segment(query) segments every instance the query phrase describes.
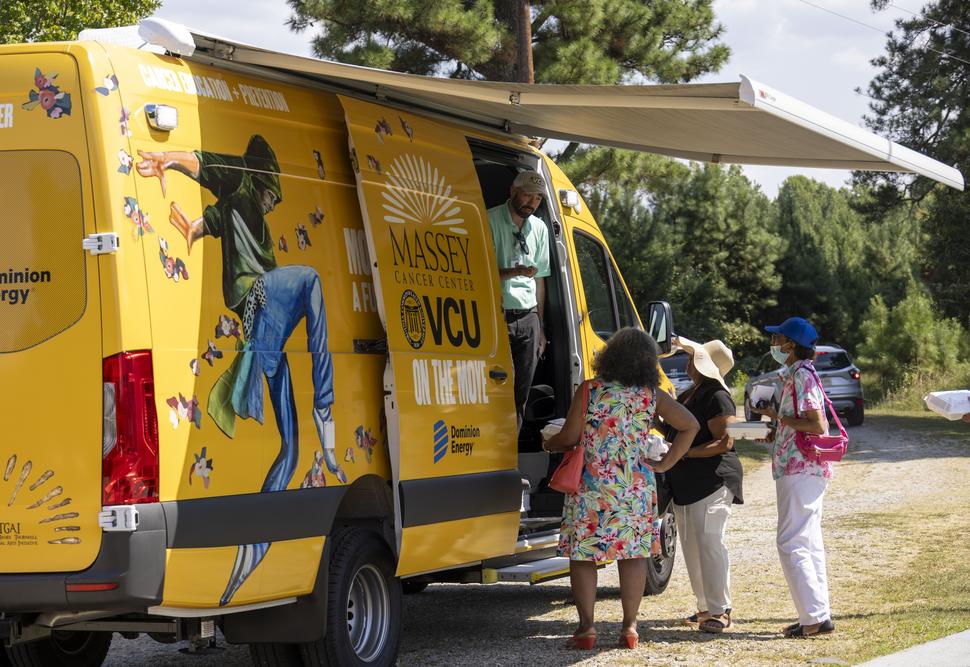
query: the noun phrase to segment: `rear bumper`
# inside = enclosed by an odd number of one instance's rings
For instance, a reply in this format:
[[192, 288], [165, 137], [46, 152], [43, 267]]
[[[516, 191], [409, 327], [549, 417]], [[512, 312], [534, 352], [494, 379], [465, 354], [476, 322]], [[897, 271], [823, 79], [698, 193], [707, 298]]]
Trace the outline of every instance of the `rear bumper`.
[[[135, 532], [103, 533], [101, 549], [95, 562], [85, 571], [69, 573], [0, 574], [0, 612], [33, 613], [52, 611], [84, 611], [95, 610], [142, 611], [161, 602], [164, 577], [166, 546], [166, 523], [162, 505], [155, 503], [137, 506], [141, 523]], [[99, 584], [115, 583], [117, 588], [101, 591], [67, 592], [66, 587], [70, 584]]]

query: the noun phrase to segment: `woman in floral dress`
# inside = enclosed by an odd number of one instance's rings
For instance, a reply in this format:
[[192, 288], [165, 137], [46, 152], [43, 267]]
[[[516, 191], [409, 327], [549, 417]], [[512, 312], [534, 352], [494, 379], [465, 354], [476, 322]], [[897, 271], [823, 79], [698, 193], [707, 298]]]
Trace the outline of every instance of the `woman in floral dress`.
[[[668, 470], [685, 455], [699, 428], [694, 416], [669, 395], [657, 389], [659, 382], [656, 342], [640, 329], [624, 328], [615, 333], [593, 363], [596, 377], [583, 383], [574, 396], [562, 430], [543, 444], [548, 451], [560, 452], [582, 446], [585, 464], [577, 494], [566, 495], [558, 554], [569, 558], [572, 591], [579, 615], [579, 625], [569, 644], [577, 648], [591, 648], [595, 645], [594, 610], [597, 582], [597, 564], [614, 560], [618, 562], [623, 616], [620, 644], [633, 648], [638, 640], [636, 619], [645, 584], [648, 559], [659, 552], [659, 535], [656, 528], [657, 504], [655, 473]], [[659, 462], [649, 462], [646, 456], [648, 435], [657, 414], [679, 432], [671, 448]]]

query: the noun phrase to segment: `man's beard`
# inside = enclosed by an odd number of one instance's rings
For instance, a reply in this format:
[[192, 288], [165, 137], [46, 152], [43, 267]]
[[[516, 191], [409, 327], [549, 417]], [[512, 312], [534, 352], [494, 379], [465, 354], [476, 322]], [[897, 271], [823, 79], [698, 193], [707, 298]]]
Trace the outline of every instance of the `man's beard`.
[[533, 208], [526, 205], [519, 206], [513, 202], [512, 207], [515, 212], [517, 216], [524, 219], [530, 215], [534, 212]]

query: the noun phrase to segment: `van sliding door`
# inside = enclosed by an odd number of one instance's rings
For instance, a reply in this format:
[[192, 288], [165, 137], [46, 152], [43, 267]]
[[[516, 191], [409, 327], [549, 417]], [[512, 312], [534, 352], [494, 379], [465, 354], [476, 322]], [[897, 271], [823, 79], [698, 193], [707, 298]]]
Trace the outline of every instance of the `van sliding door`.
[[512, 552], [517, 537], [521, 493], [510, 350], [499, 298], [498, 273], [482, 195], [466, 137], [455, 128], [408, 113], [341, 96], [348, 124], [350, 145], [382, 322], [386, 330], [389, 360], [385, 376], [386, 404], [399, 550], [398, 575], [403, 576], [457, 566]]

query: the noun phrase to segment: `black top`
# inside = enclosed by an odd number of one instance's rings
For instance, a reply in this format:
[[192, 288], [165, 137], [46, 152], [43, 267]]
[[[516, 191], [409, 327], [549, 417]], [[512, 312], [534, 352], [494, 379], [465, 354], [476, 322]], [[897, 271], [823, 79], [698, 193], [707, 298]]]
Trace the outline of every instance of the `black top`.
[[[733, 449], [723, 454], [702, 458], [688, 458], [680, 461], [666, 473], [675, 503], [679, 505], [688, 505], [699, 501], [725, 486], [734, 494], [734, 503], [743, 505], [742, 488], [743, 469], [736, 453]], [[699, 386], [682, 394], [678, 401], [690, 411], [699, 423], [700, 429], [692, 444], [692, 448], [708, 443], [714, 439], [708, 425], [709, 420], [719, 416], [735, 416], [736, 407], [729, 393], [715, 380], [704, 380]], [[677, 432], [670, 428], [667, 439], [672, 441]]]

